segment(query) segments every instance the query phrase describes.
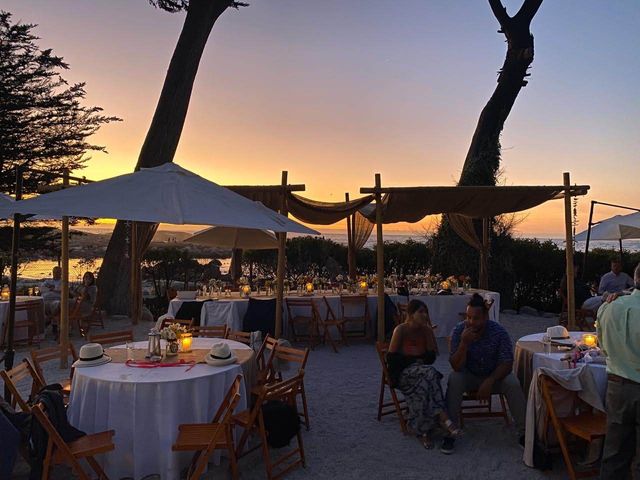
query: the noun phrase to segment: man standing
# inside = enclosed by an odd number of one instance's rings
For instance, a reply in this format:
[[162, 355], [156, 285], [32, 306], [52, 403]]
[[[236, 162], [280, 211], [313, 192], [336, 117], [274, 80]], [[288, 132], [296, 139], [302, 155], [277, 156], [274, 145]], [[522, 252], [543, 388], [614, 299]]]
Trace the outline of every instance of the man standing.
[[633, 286], [633, 280], [629, 275], [622, 271], [622, 262], [618, 259], [611, 259], [611, 271], [603, 275], [599, 284], [598, 293], [601, 295], [605, 293], [619, 293], [628, 288]]
[[[606, 402], [607, 416], [607, 429], [601, 467], [601, 479], [623, 480], [632, 478], [631, 467], [634, 457], [638, 460], [640, 431], [640, 264], [635, 268], [634, 275], [635, 289], [631, 295], [619, 297], [610, 303], [605, 303], [598, 311], [597, 330], [601, 346], [607, 356], [607, 368], [608, 378]], [[640, 466], [635, 463], [635, 477], [640, 479]]]
[[[505, 395], [517, 428], [521, 445], [524, 445], [526, 403], [522, 389], [516, 376], [512, 373], [513, 351], [512, 343], [508, 333], [501, 325], [488, 319], [488, 308], [480, 295], [474, 294], [468, 303], [465, 321], [458, 324], [452, 333], [450, 363], [454, 371], [449, 376], [447, 394], [447, 407], [450, 419], [457, 425], [464, 392], [477, 391], [477, 398], [490, 401], [492, 393], [501, 393]], [[442, 453], [449, 454], [453, 452], [454, 442], [453, 438], [445, 438], [441, 449]]]

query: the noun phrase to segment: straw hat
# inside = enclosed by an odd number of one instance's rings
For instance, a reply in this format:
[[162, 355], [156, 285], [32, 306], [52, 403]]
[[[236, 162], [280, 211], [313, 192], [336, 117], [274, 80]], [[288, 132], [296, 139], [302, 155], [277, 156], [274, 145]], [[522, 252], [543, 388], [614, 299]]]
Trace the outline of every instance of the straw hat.
[[111, 357], [105, 354], [102, 345], [97, 343], [87, 343], [81, 347], [79, 354], [79, 359], [73, 363], [73, 367], [79, 368], [95, 366], [105, 364], [111, 361]]
[[211, 349], [205, 357], [205, 362], [210, 365], [215, 366], [223, 366], [231, 364], [236, 362], [237, 358], [227, 343], [215, 343]]
[[570, 337], [568, 330], [564, 326], [560, 325], [549, 327], [547, 329], [547, 334], [551, 340], [560, 340], [569, 339]]

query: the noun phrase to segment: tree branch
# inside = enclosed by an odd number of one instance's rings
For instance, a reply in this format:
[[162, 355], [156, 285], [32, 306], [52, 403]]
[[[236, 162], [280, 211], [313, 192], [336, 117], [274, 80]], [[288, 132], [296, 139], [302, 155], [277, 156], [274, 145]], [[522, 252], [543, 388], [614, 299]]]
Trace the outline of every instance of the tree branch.
[[489, 0], [489, 4], [495, 17], [503, 28], [508, 24], [511, 19], [508, 14], [505, 7], [502, 4], [501, 0]]
[[529, 24], [537, 12], [541, 5], [543, 0], [525, 0], [523, 4], [518, 12], [514, 18], [518, 21], [523, 21]]

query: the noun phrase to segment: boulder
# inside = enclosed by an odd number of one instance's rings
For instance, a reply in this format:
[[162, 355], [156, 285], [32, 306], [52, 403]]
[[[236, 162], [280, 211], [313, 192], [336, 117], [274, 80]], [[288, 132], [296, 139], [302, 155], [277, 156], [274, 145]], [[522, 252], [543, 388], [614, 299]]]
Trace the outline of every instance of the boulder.
[[503, 309], [501, 313], [508, 315], [516, 315], [519, 313], [515, 310], [509, 309]]
[[536, 316], [540, 316], [538, 310], [532, 307], [528, 306], [524, 306], [519, 309], [519, 313], [522, 315]]

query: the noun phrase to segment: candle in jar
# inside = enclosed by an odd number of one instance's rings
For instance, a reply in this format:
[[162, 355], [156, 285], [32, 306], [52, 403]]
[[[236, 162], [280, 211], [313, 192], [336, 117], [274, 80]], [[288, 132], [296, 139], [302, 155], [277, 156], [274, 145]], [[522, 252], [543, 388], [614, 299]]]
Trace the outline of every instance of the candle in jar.
[[586, 346], [591, 347], [595, 347], [597, 343], [597, 336], [593, 334], [584, 334], [582, 337], [583, 342]]
[[360, 285], [361, 290], [363, 290], [363, 291], [368, 289], [368, 283], [365, 281], [361, 281], [359, 285]]
[[183, 334], [182, 334], [180, 339], [182, 352], [187, 353], [191, 351], [192, 341], [192, 334], [190, 333], [185, 333]]
[[242, 287], [242, 292], [245, 296], [249, 296], [249, 295], [251, 292], [251, 287], [248, 285], [246, 285]]
[[313, 283], [309, 282], [307, 282], [305, 288], [306, 288], [306, 292], [311, 294], [312, 292], [313, 294], [314, 288]]

